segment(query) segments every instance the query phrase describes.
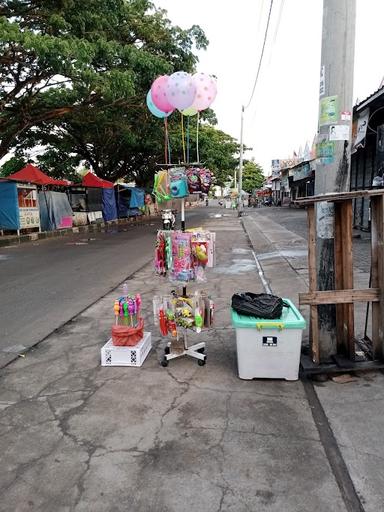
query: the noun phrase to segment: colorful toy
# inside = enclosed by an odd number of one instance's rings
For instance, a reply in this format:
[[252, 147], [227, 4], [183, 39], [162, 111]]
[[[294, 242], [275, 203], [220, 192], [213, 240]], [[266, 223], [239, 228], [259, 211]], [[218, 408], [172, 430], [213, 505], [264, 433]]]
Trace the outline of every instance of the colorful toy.
[[115, 321], [115, 325], [118, 325], [119, 320], [120, 306], [119, 301], [117, 300], [115, 300], [114, 305]]

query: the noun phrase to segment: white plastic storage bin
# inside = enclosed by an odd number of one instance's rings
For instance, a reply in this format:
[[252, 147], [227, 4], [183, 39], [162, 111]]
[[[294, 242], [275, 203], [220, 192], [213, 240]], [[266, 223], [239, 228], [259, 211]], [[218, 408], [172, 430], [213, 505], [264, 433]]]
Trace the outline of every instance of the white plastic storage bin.
[[242, 315], [232, 310], [232, 323], [236, 330], [237, 353], [239, 377], [243, 379], [266, 378], [297, 380], [298, 376], [301, 350], [302, 332], [306, 324], [304, 318], [290, 300], [282, 299], [290, 306], [283, 308], [282, 316], [278, 319], [271, 320]]
[[131, 366], [140, 367], [143, 363], [151, 349], [151, 332], [144, 332], [144, 335], [137, 345], [129, 347], [121, 346], [114, 346], [111, 338], [101, 349], [101, 366]]

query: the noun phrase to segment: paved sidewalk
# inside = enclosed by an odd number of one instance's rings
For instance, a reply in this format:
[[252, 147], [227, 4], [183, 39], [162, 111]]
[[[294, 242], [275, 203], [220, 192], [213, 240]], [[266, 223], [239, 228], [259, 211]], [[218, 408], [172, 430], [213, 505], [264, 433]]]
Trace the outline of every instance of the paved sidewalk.
[[[382, 433], [384, 429], [384, 416], [382, 412], [384, 401], [384, 375], [380, 372], [360, 373], [354, 381], [347, 384], [337, 384], [331, 381], [316, 385], [315, 390], [328, 420], [362, 506], [366, 512], [376, 512], [384, 509], [384, 474], [382, 470], [384, 455], [382, 444]], [[308, 269], [306, 253], [306, 239], [299, 235], [296, 220], [291, 229], [286, 229], [288, 215], [284, 209], [280, 209], [280, 216], [287, 216], [279, 223], [279, 214], [272, 216], [263, 212], [254, 212], [243, 218], [244, 225], [253, 243], [267, 280], [276, 294], [284, 296], [288, 295], [298, 301], [298, 293], [305, 290], [308, 276]], [[369, 271], [361, 267], [360, 262], [365, 260], [359, 256], [367, 247], [362, 247], [355, 262], [355, 287], [368, 287]], [[355, 305], [356, 330], [358, 335], [363, 335], [365, 314], [365, 305]], [[302, 312], [307, 316], [308, 310]], [[365, 239], [360, 245], [366, 244]]]
[[[113, 316], [112, 307], [117, 291], [102, 299], [17, 361], [2, 371], [0, 389], [0, 449], [2, 465], [0, 480], [0, 511], [184, 512], [264, 512], [342, 512], [348, 510], [329, 462], [301, 382], [269, 381], [241, 381], [237, 375], [234, 331], [230, 324], [229, 306], [231, 295], [238, 290], [262, 290], [251, 248], [239, 219], [232, 212], [227, 216], [213, 217], [205, 224], [217, 233], [217, 267], [210, 272], [206, 288], [216, 299], [216, 328], [200, 336], [207, 341], [208, 363], [202, 368], [189, 358], [173, 361], [166, 369], [158, 365], [165, 344], [152, 324], [151, 295], [169, 290], [170, 284], [155, 277], [150, 264], [129, 279], [130, 290], [143, 293], [146, 329], [152, 331], [154, 347], [142, 368], [100, 368], [100, 348], [108, 337]], [[285, 276], [269, 262], [271, 284], [279, 283], [279, 290], [290, 296], [300, 281], [279, 280]], [[378, 397], [381, 391], [378, 385], [374, 388]], [[294, 272], [288, 265], [283, 272]]]

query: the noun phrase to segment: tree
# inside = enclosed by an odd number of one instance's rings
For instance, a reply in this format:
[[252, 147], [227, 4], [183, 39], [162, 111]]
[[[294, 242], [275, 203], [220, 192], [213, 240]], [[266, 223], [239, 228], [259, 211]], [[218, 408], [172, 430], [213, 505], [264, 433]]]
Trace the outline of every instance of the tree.
[[6, 177], [18, 171], [28, 164], [25, 158], [18, 156], [15, 155], [5, 162], [0, 169], [0, 177]]
[[262, 169], [260, 165], [251, 160], [252, 161], [245, 161], [243, 169], [243, 190], [249, 193], [251, 193], [256, 189], [261, 187], [265, 178]]
[[0, 0], [0, 131], [1, 135], [0, 158], [21, 141], [32, 128], [46, 123], [50, 125], [65, 117], [92, 114], [97, 110], [120, 109], [143, 103], [146, 91], [156, 75], [179, 69], [192, 70], [197, 61], [193, 48], [205, 48], [208, 42], [199, 26], [193, 26], [186, 31], [171, 25], [164, 10], [156, 9], [149, 0], [83, 0], [79, 2], [72, 0]]

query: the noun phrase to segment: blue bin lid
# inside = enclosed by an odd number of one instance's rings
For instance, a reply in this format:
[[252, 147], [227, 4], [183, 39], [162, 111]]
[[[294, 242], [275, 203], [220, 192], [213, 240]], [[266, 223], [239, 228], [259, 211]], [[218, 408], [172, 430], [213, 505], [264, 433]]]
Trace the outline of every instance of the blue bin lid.
[[292, 302], [288, 299], [283, 298], [284, 302], [290, 306], [288, 307], [284, 307], [281, 317], [273, 320], [260, 318], [238, 314], [235, 310], [231, 309], [232, 323], [235, 328], [278, 329], [304, 329], [306, 326], [306, 321]]

